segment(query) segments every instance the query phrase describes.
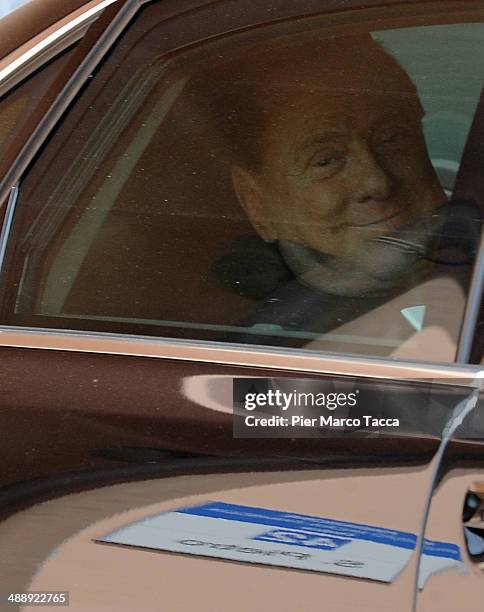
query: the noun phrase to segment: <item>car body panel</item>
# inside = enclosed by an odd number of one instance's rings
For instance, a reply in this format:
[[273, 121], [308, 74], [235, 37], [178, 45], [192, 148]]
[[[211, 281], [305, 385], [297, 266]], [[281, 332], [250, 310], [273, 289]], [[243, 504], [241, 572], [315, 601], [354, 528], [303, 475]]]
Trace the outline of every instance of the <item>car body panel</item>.
[[[93, 543], [93, 539], [129, 522], [171, 509], [213, 499], [234, 503], [285, 510], [413, 531], [421, 519], [421, 509], [414, 492], [426, 486], [427, 470], [406, 469], [362, 470], [351, 476], [344, 470], [258, 474], [240, 474], [193, 476], [115, 486], [58, 499], [38, 506], [6, 521], [0, 531], [4, 550], [12, 550], [13, 560], [17, 556], [13, 548], [14, 534], [33, 533], [29, 528], [40, 516], [44, 528], [42, 538], [36, 538], [32, 554], [55, 550], [55, 554], [43, 561], [32, 581], [28, 583], [29, 590], [47, 590], [54, 582], [71, 591], [71, 607], [75, 610], [91, 609], [158, 610], [160, 605], [169, 610], [246, 610], [252, 608], [317, 610], [327, 605], [340, 612], [395, 609], [402, 612], [410, 609], [416, 568], [414, 558], [392, 585], [315, 572], [309, 572], [128, 548]], [[384, 503], [375, 505], [375, 497], [380, 495], [381, 487], [396, 487], [407, 502], [402, 504], [399, 496], [388, 496]], [[17, 568], [15, 582], [25, 571], [21, 559], [13, 565]], [[24, 535], [22, 539], [30, 550], [32, 539]], [[60, 514], [64, 517], [60, 529], [58, 523]]]

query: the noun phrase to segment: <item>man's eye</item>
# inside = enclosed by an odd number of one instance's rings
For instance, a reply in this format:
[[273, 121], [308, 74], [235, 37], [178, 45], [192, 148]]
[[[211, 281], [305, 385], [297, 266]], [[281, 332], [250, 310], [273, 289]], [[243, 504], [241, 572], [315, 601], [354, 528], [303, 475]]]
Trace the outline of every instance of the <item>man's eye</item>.
[[314, 166], [312, 167], [324, 167], [330, 165], [333, 160], [334, 162], [334, 158], [326, 158], [324, 159], [319, 159], [314, 161], [312, 165]]
[[344, 153], [327, 153], [321, 154], [321, 153], [314, 156], [310, 161], [310, 167], [320, 174], [318, 175], [328, 176], [336, 172], [344, 163]]

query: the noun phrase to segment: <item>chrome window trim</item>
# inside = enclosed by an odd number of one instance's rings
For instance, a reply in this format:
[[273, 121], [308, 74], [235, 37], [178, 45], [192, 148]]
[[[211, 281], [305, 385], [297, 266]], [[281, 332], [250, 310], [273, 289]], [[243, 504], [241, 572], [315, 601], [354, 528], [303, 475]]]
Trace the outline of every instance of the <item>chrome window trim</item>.
[[4, 95], [32, 72], [60, 53], [69, 46], [81, 39], [90, 25], [98, 16], [101, 11], [117, 0], [96, 0], [82, 7], [51, 26], [10, 54], [0, 61], [0, 96]]
[[19, 189], [19, 185], [17, 183], [11, 190], [6, 209], [5, 215], [0, 234], [0, 274], [1, 274], [6, 253], [7, 246], [17, 201]]
[[465, 309], [458, 346], [456, 358], [456, 362], [463, 363], [468, 363], [471, 357], [471, 353], [479, 317], [484, 287], [484, 232], [481, 228], [481, 239], [475, 263]]
[[404, 361], [342, 354], [330, 354], [308, 350], [187, 340], [95, 332], [65, 331], [55, 329], [6, 326], [0, 326], [0, 347], [5, 347], [48, 350], [176, 360], [231, 366], [237, 366], [298, 372], [310, 374], [328, 374], [398, 380], [438, 380], [455, 384], [458, 378], [464, 384], [471, 384], [477, 372], [482, 371], [482, 366]]
[[[481, 233], [479, 247], [477, 252], [463, 320], [461, 330], [456, 358], [456, 362], [468, 363], [473, 356], [473, 348], [476, 343], [476, 333], [479, 320], [484, 288], [484, 232], [481, 225]], [[471, 126], [466, 139], [465, 147], [461, 161], [461, 169], [464, 165], [463, 176], [468, 180], [469, 164], [473, 171], [473, 175], [477, 175], [476, 170], [476, 159], [482, 159], [484, 155], [484, 145], [482, 141], [482, 135], [484, 127], [484, 88], [483, 88], [476, 108]], [[475, 181], [471, 181], [471, 186], [467, 185], [467, 190], [476, 192], [471, 200], [477, 205], [482, 204], [482, 198], [475, 194], [479, 192], [479, 178], [477, 186], [472, 185]], [[461, 177], [459, 169], [457, 180]], [[469, 159], [475, 160], [469, 163]], [[456, 189], [459, 193], [459, 185]]]

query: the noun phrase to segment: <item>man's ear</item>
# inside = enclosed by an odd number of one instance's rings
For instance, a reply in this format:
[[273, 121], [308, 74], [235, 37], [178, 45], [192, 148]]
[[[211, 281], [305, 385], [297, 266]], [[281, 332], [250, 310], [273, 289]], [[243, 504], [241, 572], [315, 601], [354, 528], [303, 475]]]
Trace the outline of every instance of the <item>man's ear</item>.
[[240, 204], [245, 211], [251, 224], [262, 239], [268, 242], [277, 240], [277, 234], [270, 219], [267, 218], [264, 202], [263, 192], [255, 177], [249, 172], [239, 166], [232, 166], [232, 181], [234, 189]]

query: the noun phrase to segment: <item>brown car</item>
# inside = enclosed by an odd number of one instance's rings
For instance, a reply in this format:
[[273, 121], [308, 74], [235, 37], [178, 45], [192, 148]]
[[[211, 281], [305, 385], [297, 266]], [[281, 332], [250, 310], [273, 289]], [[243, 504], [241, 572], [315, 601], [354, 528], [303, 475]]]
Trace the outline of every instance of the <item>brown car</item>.
[[484, 599], [484, 427], [481, 399], [483, 255], [484, 1], [187, 0], [32, 1], [0, 21], [0, 199], [4, 202], [0, 249], [0, 430], [2, 434], [0, 484], [0, 609], [68, 605], [75, 610], [297, 610], [453, 612], [464, 607], [478, 609]]

